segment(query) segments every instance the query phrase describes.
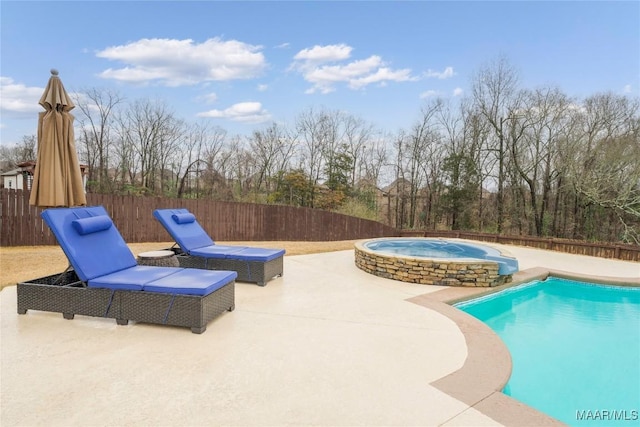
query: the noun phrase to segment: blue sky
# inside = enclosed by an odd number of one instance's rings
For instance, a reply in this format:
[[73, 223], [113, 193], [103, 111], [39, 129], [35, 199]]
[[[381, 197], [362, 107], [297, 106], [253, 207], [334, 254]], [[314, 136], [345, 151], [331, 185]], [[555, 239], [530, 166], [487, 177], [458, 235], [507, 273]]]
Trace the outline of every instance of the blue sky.
[[68, 93], [88, 88], [115, 89], [129, 101], [140, 99], [160, 100], [171, 108], [176, 116], [190, 122], [208, 120], [234, 134], [248, 134], [275, 121], [292, 124], [300, 113], [309, 108], [345, 111], [375, 124], [378, 128], [391, 132], [410, 127], [420, 116], [420, 107], [433, 95], [453, 99], [470, 95], [471, 80], [480, 66], [503, 55], [520, 71], [521, 87], [556, 86], [577, 99], [605, 91], [637, 97], [640, 93], [640, 1], [579, 2], [391, 1], [312, 2], [110, 1], [0, 1], [0, 6], [1, 25], [0, 88], [0, 144], [13, 144], [26, 135], [36, 134], [38, 102], [53, 67], [57, 69]]

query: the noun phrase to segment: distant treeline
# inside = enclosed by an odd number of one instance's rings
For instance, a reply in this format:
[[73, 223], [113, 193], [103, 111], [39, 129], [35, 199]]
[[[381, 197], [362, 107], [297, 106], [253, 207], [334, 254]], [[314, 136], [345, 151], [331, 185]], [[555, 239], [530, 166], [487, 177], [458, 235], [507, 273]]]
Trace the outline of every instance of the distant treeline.
[[[473, 78], [469, 96], [451, 101], [436, 99], [426, 101], [413, 127], [390, 133], [346, 112], [311, 108], [300, 112], [292, 124], [270, 123], [248, 136], [231, 136], [223, 129], [204, 122], [192, 123], [184, 121], [160, 101], [142, 100], [125, 101], [121, 95], [109, 90], [89, 89], [78, 95], [76, 102], [76, 142], [81, 162], [89, 166], [88, 190], [93, 193], [154, 195], [181, 198], [210, 198], [218, 200], [268, 203], [321, 208], [381, 221], [396, 228], [445, 229], [605, 241], [638, 243], [640, 228], [640, 113], [638, 98], [610, 93], [595, 94], [583, 99], [574, 99], [556, 87], [522, 88], [517, 73], [507, 59], [501, 58], [481, 67]], [[3, 171], [22, 161], [35, 159], [35, 136], [26, 136], [16, 147], [2, 147], [1, 156]]]

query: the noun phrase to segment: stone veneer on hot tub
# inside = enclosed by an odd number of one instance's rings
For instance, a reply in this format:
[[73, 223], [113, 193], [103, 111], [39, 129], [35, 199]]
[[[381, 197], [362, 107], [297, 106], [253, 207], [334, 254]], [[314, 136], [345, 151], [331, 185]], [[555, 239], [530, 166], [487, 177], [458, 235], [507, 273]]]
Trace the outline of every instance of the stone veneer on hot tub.
[[355, 243], [355, 262], [357, 267], [369, 273], [382, 277], [406, 282], [430, 285], [478, 287], [492, 287], [511, 282], [512, 274], [502, 275], [498, 274], [499, 266], [497, 262], [486, 260], [461, 258], [457, 259], [433, 258], [433, 259], [395, 254], [389, 254], [372, 251], [365, 246], [366, 241]]

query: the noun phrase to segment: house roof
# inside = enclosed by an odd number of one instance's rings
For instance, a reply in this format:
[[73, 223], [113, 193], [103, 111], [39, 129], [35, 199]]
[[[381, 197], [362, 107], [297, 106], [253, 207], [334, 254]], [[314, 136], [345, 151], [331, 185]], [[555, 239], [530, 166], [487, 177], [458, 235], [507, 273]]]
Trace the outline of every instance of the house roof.
[[22, 169], [14, 169], [0, 174], [0, 176], [18, 176], [22, 175]]
[[[15, 176], [20, 175], [24, 172], [28, 172], [32, 176], [35, 170], [36, 161], [28, 161], [17, 164], [18, 168], [0, 174], [0, 176]], [[89, 166], [85, 164], [79, 164], [82, 175], [87, 175]]]

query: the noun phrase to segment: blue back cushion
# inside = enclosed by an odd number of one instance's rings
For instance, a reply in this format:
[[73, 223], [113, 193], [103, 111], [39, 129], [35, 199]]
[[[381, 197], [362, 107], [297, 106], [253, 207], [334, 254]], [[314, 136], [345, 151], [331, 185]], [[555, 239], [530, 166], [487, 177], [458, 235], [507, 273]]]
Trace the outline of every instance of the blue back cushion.
[[136, 259], [126, 244], [116, 227], [112, 225], [107, 212], [101, 205], [93, 207], [59, 208], [46, 209], [41, 213], [42, 217], [52, 231], [77, 274], [80, 279], [85, 281], [137, 265]]
[[186, 209], [156, 209], [153, 214], [156, 219], [162, 224], [172, 237], [185, 252], [189, 253], [195, 249], [207, 246], [214, 245], [214, 242], [200, 225], [193, 215]]

